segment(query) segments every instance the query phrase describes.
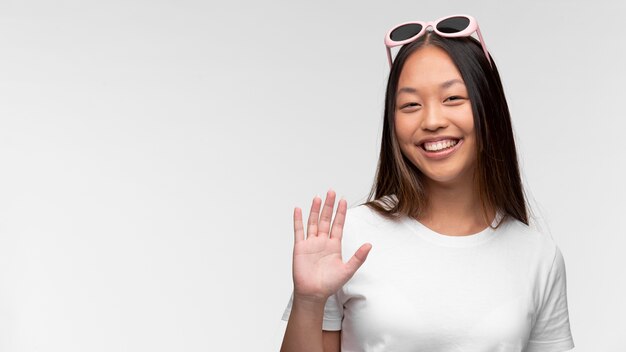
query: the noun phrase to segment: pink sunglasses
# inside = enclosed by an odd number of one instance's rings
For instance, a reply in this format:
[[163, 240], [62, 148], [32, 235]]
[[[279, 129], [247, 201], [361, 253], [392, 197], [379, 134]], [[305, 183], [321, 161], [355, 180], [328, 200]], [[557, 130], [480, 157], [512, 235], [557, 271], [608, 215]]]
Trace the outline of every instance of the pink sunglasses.
[[460, 14], [444, 17], [431, 22], [415, 21], [402, 23], [395, 26], [385, 35], [385, 44], [390, 67], [392, 65], [391, 52], [392, 47], [403, 45], [414, 41], [423, 35], [428, 27], [431, 27], [434, 32], [443, 37], [462, 37], [471, 36], [472, 33], [477, 32], [481, 45], [486, 56], [491, 66], [492, 63], [477, 22], [472, 16]]

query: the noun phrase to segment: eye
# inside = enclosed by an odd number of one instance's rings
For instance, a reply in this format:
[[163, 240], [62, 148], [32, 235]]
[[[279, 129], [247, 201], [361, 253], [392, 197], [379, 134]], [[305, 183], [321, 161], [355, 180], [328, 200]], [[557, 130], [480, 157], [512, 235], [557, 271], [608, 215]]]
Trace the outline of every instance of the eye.
[[446, 101], [448, 100], [453, 101], [457, 100], [461, 100], [464, 98], [460, 96], [451, 96], [447, 98]]
[[417, 103], [411, 102], [413, 103], [408, 103], [403, 105], [403, 106], [400, 107], [400, 109], [403, 109], [407, 107], [413, 107], [422, 106], [418, 103]]

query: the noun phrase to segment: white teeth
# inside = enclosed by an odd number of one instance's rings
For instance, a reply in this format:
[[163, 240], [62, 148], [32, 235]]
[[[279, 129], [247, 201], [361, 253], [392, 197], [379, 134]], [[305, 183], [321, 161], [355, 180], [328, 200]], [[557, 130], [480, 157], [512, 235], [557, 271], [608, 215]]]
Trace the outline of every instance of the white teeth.
[[455, 145], [459, 142], [456, 140], [442, 140], [444, 141], [432, 142], [424, 143], [424, 148], [429, 151], [438, 151]]

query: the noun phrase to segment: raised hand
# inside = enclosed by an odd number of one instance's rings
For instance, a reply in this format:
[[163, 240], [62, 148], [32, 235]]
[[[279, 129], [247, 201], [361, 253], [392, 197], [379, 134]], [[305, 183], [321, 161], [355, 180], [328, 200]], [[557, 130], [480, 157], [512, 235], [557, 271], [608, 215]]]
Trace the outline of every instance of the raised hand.
[[350, 259], [347, 263], [342, 262], [341, 243], [347, 208], [347, 203], [343, 198], [339, 201], [337, 211], [331, 227], [331, 222], [335, 199], [335, 192], [329, 189], [320, 217], [320, 210], [321, 198], [315, 196], [313, 200], [307, 226], [307, 235], [305, 240], [301, 209], [297, 207], [294, 210], [294, 230], [295, 238], [293, 258], [294, 297], [319, 302], [324, 302], [350, 279], [365, 261], [372, 245], [368, 243], [363, 244]]

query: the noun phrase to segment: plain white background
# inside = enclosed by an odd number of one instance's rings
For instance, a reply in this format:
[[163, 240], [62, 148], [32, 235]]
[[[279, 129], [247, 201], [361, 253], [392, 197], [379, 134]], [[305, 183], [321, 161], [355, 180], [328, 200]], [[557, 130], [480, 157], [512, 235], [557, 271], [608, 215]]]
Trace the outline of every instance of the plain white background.
[[511, 110], [523, 177], [537, 224], [554, 237], [566, 260], [570, 320], [577, 351], [623, 352], [626, 309], [624, 205], [626, 170], [623, 142], [626, 47], [623, 28], [624, 1], [524, 1], [369, 2], [355, 1], [234, 1], [227, 3], [195, 1], [0, 1], [0, 351], [277, 351], [284, 328], [281, 316], [291, 293], [292, 213], [295, 206], [303, 208], [305, 218], [312, 199], [332, 187], [352, 205], [363, 202], [372, 184], [378, 155], [386, 78], [389, 71], [382, 37], [392, 25], [409, 20], [431, 20], [458, 12], [477, 17], [488, 47], [499, 68]]

